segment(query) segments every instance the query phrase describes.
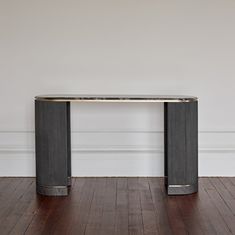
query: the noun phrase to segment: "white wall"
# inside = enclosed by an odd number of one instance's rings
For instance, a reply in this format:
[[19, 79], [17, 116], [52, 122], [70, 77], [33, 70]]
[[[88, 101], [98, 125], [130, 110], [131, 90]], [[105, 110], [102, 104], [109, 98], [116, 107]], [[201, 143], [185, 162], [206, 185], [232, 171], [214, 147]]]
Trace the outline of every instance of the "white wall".
[[[235, 34], [235, 1], [227, 0], [202, 0], [194, 1], [182, 0], [178, 1], [170, 0], [145, 1], [127, 0], [60, 0], [40, 0], [0, 0], [0, 176], [26, 176], [35, 174], [34, 135], [34, 108], [33, 97], [38, 94], [57, 93], [122, 94], [181, 94], [199, 96], [199, 175], [235, 175]], [[163, 175], [163, 106], [159, 104], [72, 104], [72, 144], [73, 176], [103, 175]]]

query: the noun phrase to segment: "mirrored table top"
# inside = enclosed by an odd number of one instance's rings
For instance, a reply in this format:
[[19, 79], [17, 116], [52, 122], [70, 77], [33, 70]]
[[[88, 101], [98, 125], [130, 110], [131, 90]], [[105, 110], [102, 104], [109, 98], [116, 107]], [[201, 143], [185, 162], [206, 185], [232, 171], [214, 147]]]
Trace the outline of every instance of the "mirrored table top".
[[44, 101], [63, 102], [116, 102], [191, 102], [199, 100], [197, 99], [199, 98], [193, 96], [175, 95], [94, 95], [78, 94], [74, 95], [70, 94], [66, 95], [60, 95], [54, 94], [52, 95], [40, 95], [35, 97], [36, 100]]

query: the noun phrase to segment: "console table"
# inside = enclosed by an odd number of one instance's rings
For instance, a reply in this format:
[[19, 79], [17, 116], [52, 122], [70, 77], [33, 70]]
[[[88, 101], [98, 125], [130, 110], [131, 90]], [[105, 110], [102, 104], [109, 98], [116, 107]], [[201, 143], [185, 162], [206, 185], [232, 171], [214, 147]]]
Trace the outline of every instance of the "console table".
[[118, 96], [112, 95], [44, 95], [35, 97], [35, 125], [36, 147], [36, 189], [39, 194], [54, 196], [59, 196], [68, 195], [69, 187], [71, 184], [71, 148], [70, 113], [70, 102], [164, 102], [164, 155], [165, 162], [164, 166], [166, 190], [168, 195], [183, 195], [197, 192], [198, 188], [198, 101], [196, 97], [186, 96], [165, 96], [145, 95], [141, 96], [133, 95], [122, 95]]

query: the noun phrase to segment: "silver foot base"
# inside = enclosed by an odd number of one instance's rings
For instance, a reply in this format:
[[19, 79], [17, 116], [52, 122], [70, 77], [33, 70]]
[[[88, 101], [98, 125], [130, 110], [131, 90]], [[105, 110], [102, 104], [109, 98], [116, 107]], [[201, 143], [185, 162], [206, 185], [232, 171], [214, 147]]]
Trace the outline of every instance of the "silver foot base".
[[198, 186], [197, 184], [194, 184], [190, 185], [168, 185], [167, 188], [167, 194], [170, 195], [185, 195], [194, 193], [198, 192]]
[[36, 189], [37, 193], [48, 196], [67, 196], [68, 194], [68, 187], [66, 186], [44, 186], [36, 185]]

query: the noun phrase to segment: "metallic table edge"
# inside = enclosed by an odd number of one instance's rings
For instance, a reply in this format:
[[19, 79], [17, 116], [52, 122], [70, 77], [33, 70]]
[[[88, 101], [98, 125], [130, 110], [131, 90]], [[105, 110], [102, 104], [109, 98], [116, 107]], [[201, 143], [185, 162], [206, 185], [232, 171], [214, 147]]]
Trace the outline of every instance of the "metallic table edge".
[[150, 98], [146, 97], [129, 97], [131, 98], [125, 97], [104, 97], [106, 96], [100, 97], [85, 97], [81, 96], [67, 97], [57, 96], [59, 97], [41, 96], [37, 96], [36, 95], [35, 100], [41, 101], [60, 102], [114, 102], [118, 103], [123, 102], [129, 103], [127, 102], [151, 102], [155, 103], [172, 102], [193, 102], [198, 101], [198, 97], [176, 97], [154, 97]]

